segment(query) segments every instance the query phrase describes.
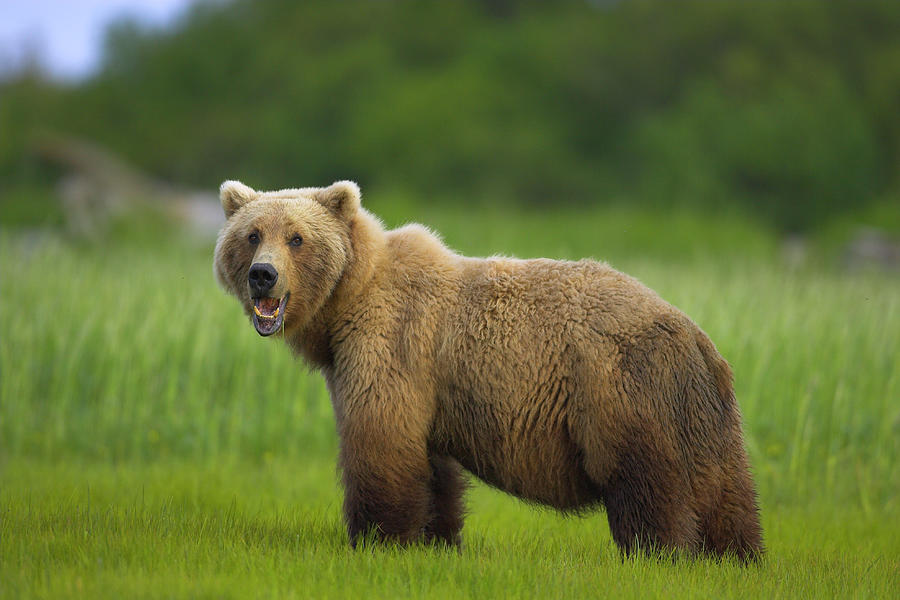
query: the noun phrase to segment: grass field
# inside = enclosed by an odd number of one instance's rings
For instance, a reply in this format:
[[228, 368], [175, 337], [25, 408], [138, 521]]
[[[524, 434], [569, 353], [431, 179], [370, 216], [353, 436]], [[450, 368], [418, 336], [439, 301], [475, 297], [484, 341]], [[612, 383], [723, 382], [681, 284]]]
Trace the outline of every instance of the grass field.
[[622, 560], [612, 544], [603, 512], [578, 520], [531, 507], [476, 483], [470, 491], [463, 552], [423, 548], [349, 551], [341, 522], [334, 425], [324, 385], [276, 341], [259, 339], [234, 301], [218, 290], [212, 277], [210, 244], [152, 235], [125, 227], [108, 243], [73, 243], [54, 233], [1, 232], [0, 263], [4, 280], [0, 325], [0, 597], [569, 597], [614, 595], [636, 597], [898, 597], [900, 583], [900, 278], [876, 273], [846, 274], [826, 266], [790, 271], [777, 262], [774, 239], [738, 220], [646, 219], [626, 214], [488, 216], [471, 221], [461, 213], [433, 212], [418, 217], [443, 232], [449, 244], [469, 254], [605, 258], [639, 278], [691, 315], [710, 335], [734, 368], [750, 454], [759, 487], [769, 557], [751, 568], [711, 561]]

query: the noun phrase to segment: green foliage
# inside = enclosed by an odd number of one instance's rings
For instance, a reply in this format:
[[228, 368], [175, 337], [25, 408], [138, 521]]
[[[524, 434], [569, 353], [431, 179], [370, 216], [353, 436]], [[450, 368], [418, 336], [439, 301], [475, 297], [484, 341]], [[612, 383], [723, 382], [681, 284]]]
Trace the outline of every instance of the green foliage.
[[209, 188], [226, 178], [239, 177], [262, 189], [356, 178], [369, 190], [396, 190], [428, 203], [491, 203], [592, 206], [616, 203], [655, 208], [682, 207], [747, 214], [785, 231], [810, 229], [897, 190], [900, 158], [900, 5], [894, 2], [661, 2], [412, 2], [237, 0], [196, 5], [172, 31], [145, 30], [135, 23], [119, 22], [108, 33], [104, 67], [96, 77], [73, 87], [53, 86], [27, 77], [4, 84], [0, 116], [0, 178], [35, 177], [20, 169], [29, 136], [40, 127], [99, 140], [153, 173]]

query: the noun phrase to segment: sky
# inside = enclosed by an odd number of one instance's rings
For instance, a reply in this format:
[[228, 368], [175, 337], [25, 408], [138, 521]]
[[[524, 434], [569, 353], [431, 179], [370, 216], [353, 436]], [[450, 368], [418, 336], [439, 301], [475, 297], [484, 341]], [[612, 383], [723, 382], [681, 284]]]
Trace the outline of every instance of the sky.
[[126, 15], [135, 17], [145, 23], [155, 26], [165, 26], [177, 18], [192, 1], [186, 0], [0, 0], [0, 70], [6, 71], [21, 64], [29, 49], [37, 52], [50, 74], [62, 79], [75, 80], [88, 75], [99, 65], [104, 28], [112, 20]]

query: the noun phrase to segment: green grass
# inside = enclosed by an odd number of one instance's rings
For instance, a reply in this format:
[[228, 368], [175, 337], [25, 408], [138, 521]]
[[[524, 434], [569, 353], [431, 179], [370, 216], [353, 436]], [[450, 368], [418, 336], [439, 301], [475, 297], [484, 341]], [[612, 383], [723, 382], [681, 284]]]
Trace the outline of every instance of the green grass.
[[2, 594], [11, 597], [267, 597], [560, 597], [628, 596], [633, 597], [892, 597], [900, 585], [900, 542], [885, 529], [884, 516], [863, 513], [858, 507], [780, 508], [763, 512], [771, 553], [763, 565], [745, 568], [731, 562], [695, 561], [622, 560], [610, 539], [602, 513], [578, 520], [536, 510], [480, 486], [471, 493], [463, 552], [429, 548], [348, 550], [340, 519], [340, 497], [332, 465], [323, 460], [301, 461], [276, 459], [261, 464], [244, 462], [204, 463], [173, 461], [122, 465], [15, 461], [6, 468], [2, 498]]
[[711, 597], [897, 597], [900, 583], [900, 280], [879, 273], [847, 275], [828, 269], [790, 271], [778, 264], [772, 237], [737, 220], [721, 220], [715, 234], [703, 236], [717, 221], [607, 213], [465, 217], [437, 209], [415, 216], [441, 231], [450, 245], [468, 253], [610, 258], [615, 266], [634, 274], [693, 317], [710, 335], [734, 368], [749, 450], [759, 486], [769, 555], [762, 565], [749, 568], [710, 561], [621, 560], [611, 541], [602, 511], [580, 520], [533, 508], [478, 484], [470, 491], [463, 553], [425, 548], [348, 551], [341, 522], [334, 423], [324, 385], [276, 341], [259, 339], [240, 311], [214, 284], [210, 245], [169, 238], [102, 245], [67, 242], [54, 233], [0, 233], [3, 300], [0, 304], [0, 597], [569, 597], [605, 595]]

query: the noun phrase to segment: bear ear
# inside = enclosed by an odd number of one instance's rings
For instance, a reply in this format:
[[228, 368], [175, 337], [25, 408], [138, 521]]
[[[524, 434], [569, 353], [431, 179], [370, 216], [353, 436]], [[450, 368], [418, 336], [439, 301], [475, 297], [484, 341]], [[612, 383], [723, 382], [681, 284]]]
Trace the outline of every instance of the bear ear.
[[315, 199], [339, 217], [348, 220], [355, 214], [361, 203], [361, 193], [357, 183], [350, 181], [339, 181], [326, 188], [319, 190], [316, 194]]
[[230, 180], [224, 182], [220, 187], [220, 199], [226, 218], [230, 218], [236, 211], [246, 204], [256, 199], [258, 192], [238, 181]]

